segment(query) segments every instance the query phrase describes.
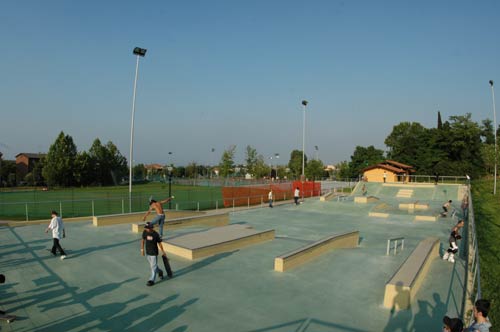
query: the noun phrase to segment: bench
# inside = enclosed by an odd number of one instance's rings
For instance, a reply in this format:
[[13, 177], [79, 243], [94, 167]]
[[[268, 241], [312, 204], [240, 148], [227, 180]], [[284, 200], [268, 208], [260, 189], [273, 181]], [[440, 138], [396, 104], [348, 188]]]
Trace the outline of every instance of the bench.
[[[120, 224], [127, 224], [140, 221], [143, 217], [145, 215], [146, 211], [142, 212], [138, 212], [119, 214], [96, 216], [92, 218], [94, 226], [106, 226]], [[200, 215], [204, 215], [206, 212], [188, 211], [175, 211], [165, 210], [166, 219], [170, 219], [189, 216]], [[153, 219], [157, 214], [150, 214], [146, 220], [149, 221]]]
[[310, 244], [276, 257], [274, 261], [274, 271], [283, 272], [289, 269], [305, 263], [334, 248], [357, 248], [359, 241], [359, 231], [351, 231], [353, 232], [348, 232], [329, 236]]
[[437, 237], [430, 237], [421, 241], [386, 284], [385, 288], [384, 303], [384, 307], [399, 310], [406, 309], [410, 307], [412, 299], [414, 298], [427, 274], [433, 259], [439, 257], [439, 246], [440, 242]]
[[[164, 226], [164, 229], [175, 229], [192, 226], [205, 226], [216, 227], [228, 225], [230, 220], [229, 216], [229, 212], [222, 212], [218, 213], [214, 213], [191, 216], [177, 218], [171, 219], [166, 219]], [[132, 223], [132, 233], [141, 233], [144, 229], [145, 223]], [[157, 229], [159, 225], [155, 224], [155, 229]]]

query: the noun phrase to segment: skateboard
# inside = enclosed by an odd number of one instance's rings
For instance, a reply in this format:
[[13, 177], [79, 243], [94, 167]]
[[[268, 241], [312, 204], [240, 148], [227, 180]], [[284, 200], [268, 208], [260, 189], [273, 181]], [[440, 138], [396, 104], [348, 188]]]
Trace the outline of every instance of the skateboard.
[[171, 267], [169, 263], [169, 261], [166, 255], [162, 255], [162, 259], [167, 273], [168, 277], [171, 278], [173, 277], [173, 273]]
[[0, 315], [0, 320], [5, 321], [8, 323], [10, 323], [16, 319], [18, 317], [14, 315], [5, 314], [1, 314], [3, 315]]

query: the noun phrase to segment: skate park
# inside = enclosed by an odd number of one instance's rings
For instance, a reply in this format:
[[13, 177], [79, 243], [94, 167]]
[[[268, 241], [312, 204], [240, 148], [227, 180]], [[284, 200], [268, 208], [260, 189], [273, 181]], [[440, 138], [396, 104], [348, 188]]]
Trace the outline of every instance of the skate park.
[[[67, 238], [62, 242], [69, 257], [63, 262], [48, 253], [50, 238], [43, 232], [45, 225], [1, 228], [0, 262], [9, 281], [2, 289], [2, 308], [19, 316], [15, 323], [0, 325], [4, 331], [209, 331], [385, 331], [405, 330], [428, 331], [440, 325], [443, 315], [457, 316], [462, 312], [466, 266], [464, 258], [458, 257], [454, 263], [443, 261], [439, 256], [447, 248], [450, 229], [460, 217], [460, 202], [464, 192], [462, 185], [394, 184], [366, 183], [367, 195], [374, 198], [363, 203], [355, 202], [356, 197], [363, 197], [359, 183], [352, 195], [338, 196], [332, 195], [331, 199], [308, 198], [297, 207], [290, 201], [272, 208], [226, 209], [230, 224], [191, 224], [181, 227], [165, 228], [165, 242], [186, 246], [186, 242], [198, 243], [207, 237], [220, 244], [229, 241], [224, 232], [210, 236], [214, 230], [230, 227], [231, 244], [196, 258], [185, 258], [173, 249], [167, 250], [174, 273], [174, 279], [160, 281], [153, 287], [144, 286], [149, 273], [147, 261], [139, 252], [140, 233], [131, 230], [132, 222], [96, 227], [91, 220], [67, 223]], [[275, 258], [291, 257], [301, 254], [300, 261], [281, 272], [275, 270]], [[273, 235], [258, 241], [240, 243], [237, 239], [249, 236], [241, 231]], [[453, 208], [459, 211], [444, 218], [439, 217], [442, 204], [449, 199], [453, 200]], [[335, 239], [351, 233], [349, 244], [335, 245]], [[409, 285], [398, 285], [397, 274], [403, 274]], [[387, 296], [387, 286], [392, 284], [395, 294]], [[390, 239], [404, 239], [404, 248], [397, 244]], [[416, 216], [434, 217], [434, 221], [417, 219]], [[430, 238], [436, 239], [428, 247], [421, 246]], [[405, 262], [412, 262], [413, 270], [404, 269]], [[466, 244], [464, 239], [460, 244], [459, 256]], [[386, 216], [369, 216], [373, 212]]]

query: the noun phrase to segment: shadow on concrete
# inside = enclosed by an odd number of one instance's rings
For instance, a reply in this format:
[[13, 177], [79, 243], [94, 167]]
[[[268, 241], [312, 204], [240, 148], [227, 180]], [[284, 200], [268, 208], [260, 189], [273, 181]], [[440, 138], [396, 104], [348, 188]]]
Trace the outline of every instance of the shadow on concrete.
[[138, 277], [125, 280], [121, 282], [105, 284], [81, 293], [76, 292], [76, 294], [70, 298], [51, 303], [38, 306], [41, 308], [41, 312], [45, 312], [45, 311], [80, 303], [83, 301], [90, 301], [93, 297], [114, 291], [124, 284], [139, 279]]
[[384, 327], [384, 332], [395, 332], [399, 331], [404, 332], [409, 332], [409, 325], [412, 318], [412, 314], [411, 309], [399, 310], [398, 309], [406, 306], [407, 300], [410, 296], [408, 290], [403, 290], [403, 282], [397, 282], [396, 287], [397, 294], [394, 298], [390, 313], [389, 320], [385, 328]]
[[220, 260], [230, 256], [239, 250], [217, 254], [213, 256], [206, 258], [201, 261], [195, 263], [176, 271], [174, 269], [174, 278], [179, 277], [205, 267]]
[[198, 301], [198, 298], [193, 298], [180, 305], [174, 305], [163, 310], [157, 312], [141, 322], [135, 325], [121, 331], [128, 332], [128, 331], [132, 332], [136, 331], [147, 332], [152, 332], [161, 331], [161, 328], [166, 324], [174, 320], [185, 312], [187, 308]]
[[71, 259], [83, 256], [97, 251], [106, 250], [112, 248], [114, 248], [126, 245], [133, 243], [137, 243], [139, 247], [139, 241], [135, 239], [134, 240], [106, 245], [96, 246], [81, 249], [75, 250], [70, 250], [64, 249], [65, 251], [67, 250], [68, 258], [66, 259]]
[[297, 320], [283, 323], [259, 329], [248, 331], [251, 332], [255, 332], [278, 331], [289, 332], [293, 331], [298, 332], [313, 332], [318, 330], [325, 331], [331, 330], [332, 331], [360, 332], [369, 332], [365, 330], [336, 323], [329, 322], [313, 318], [304, 318]]

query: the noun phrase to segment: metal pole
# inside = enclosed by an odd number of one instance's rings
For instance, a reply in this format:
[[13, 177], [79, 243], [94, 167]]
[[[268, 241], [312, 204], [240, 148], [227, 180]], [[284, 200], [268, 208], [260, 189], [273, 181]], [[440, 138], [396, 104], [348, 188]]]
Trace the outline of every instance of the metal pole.
[[496, 185], [497, 179], [497, 132], [496, 117], [495, 98], [494, 94], [493, 81], [491, 80], [489, 81], [491, 88], [492, 94], [493, 108], [494, 130], [495, 144], [494, 142], [495, 146], [494, 152], [495, 150], [495, 157], [494, 155], [495, 160], [494, 175], [494, 188], [493, 192], [495, 196], [496, 195], [496, 191], [497, 183]]
[[60, 212], [59, 210], [61, 218], [63, 217], [62, 204], [62, 202], [60, 202], [59, 206], [60, 204]]
[[92, 200], [92, 216], [95, 216], [95, 213], [94, 200]]
[[387, 246], [386, 255], [389, 255], [390, 251], [390, 240], [391, 239], [387, 240]]
[[122, 201], [122, 214], [124, 214], [124, 200], [122, 199], [121, 203]]
[[303, 130], [302, 149], [302, 180], [303, 182], [305, 167], [305, 131], [306, 113], [306, 105], [303, 105]]
[[132, 212], [132, 178], [133, 158], [133, 149], [134, 127], [135, 106], [136, 96], [136, 92], [138, 76], [139, 64], [139, 55], [137, 55], [135, 75], [133, 93], [132, 111], [131, 120], [130, 142], [129, 159], [129, 212]]
[[[171, 197], [171, 189], [172, 175], [170, 171], [169, 176], [169, 190], [168, 188], [169, 193], [168, 194], [170, 199]], [[169, 200], [169, 210], [171, 210], [171, 200]]]
[[29, 221], [28, 210], [28, 205], [26, 202], [25, 207], [26, 217], [26, 221]]

